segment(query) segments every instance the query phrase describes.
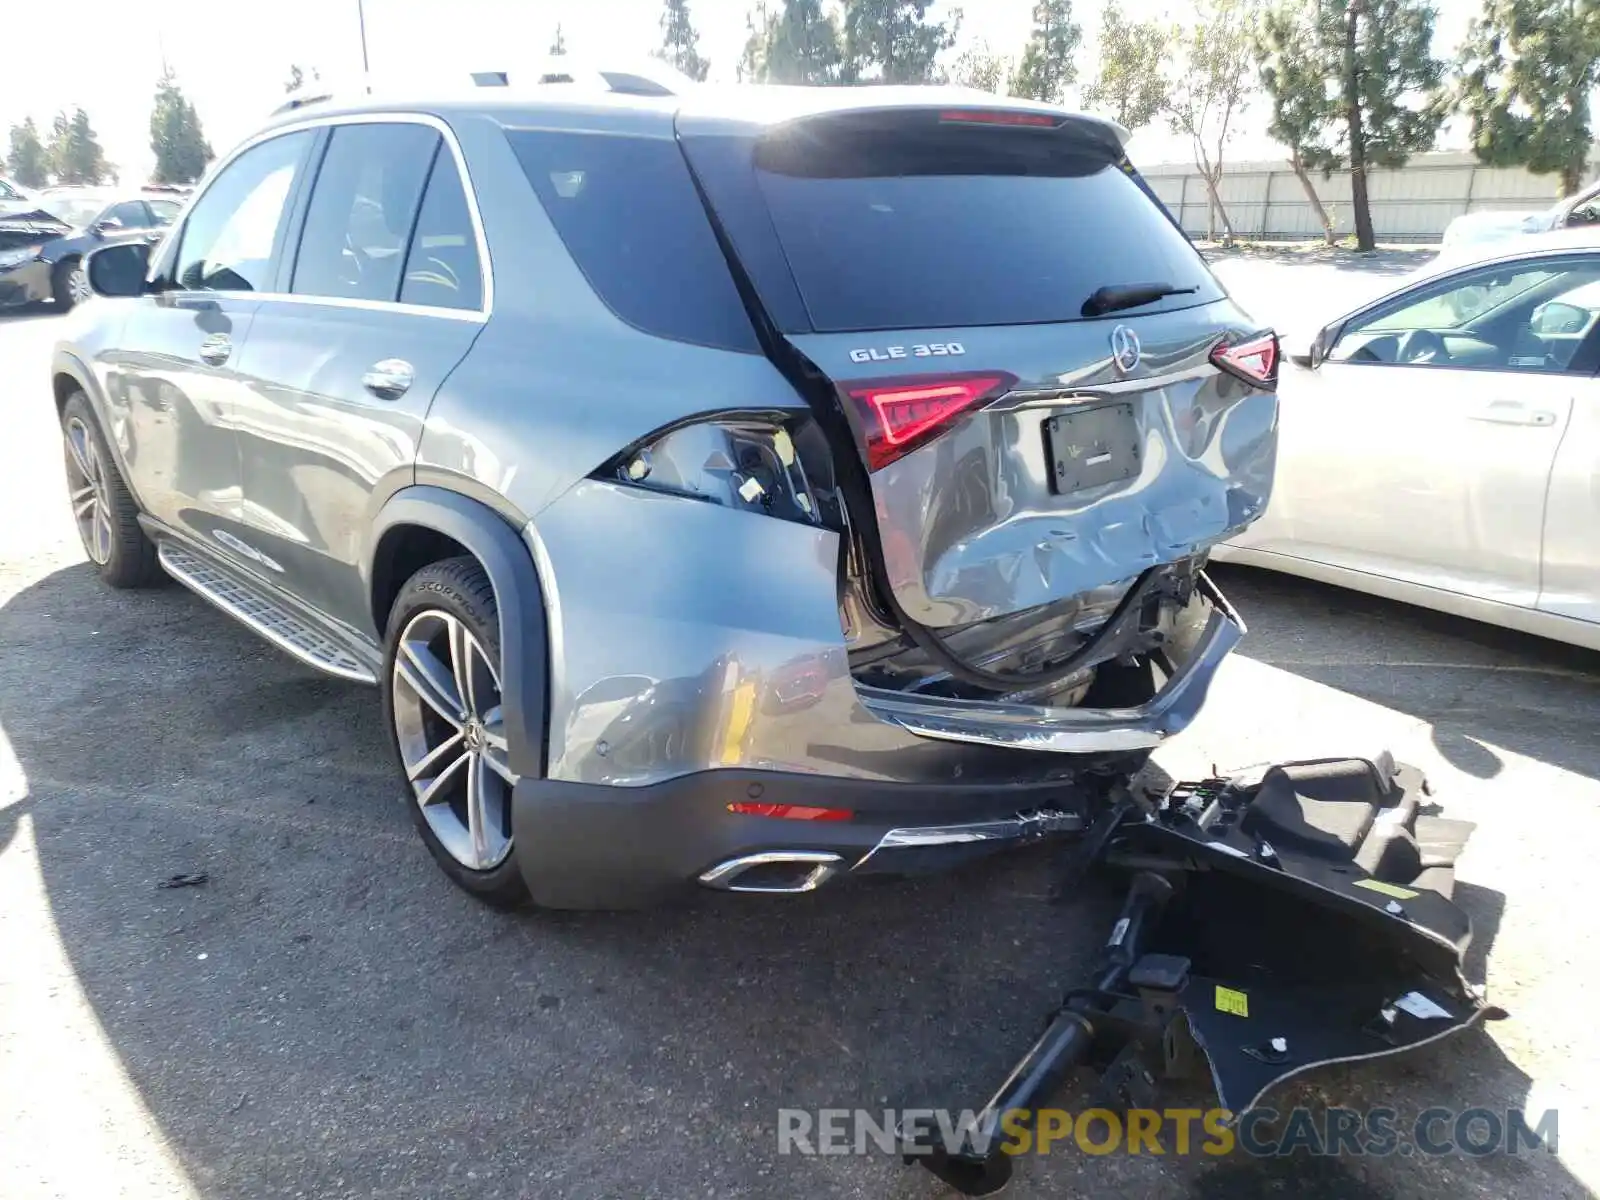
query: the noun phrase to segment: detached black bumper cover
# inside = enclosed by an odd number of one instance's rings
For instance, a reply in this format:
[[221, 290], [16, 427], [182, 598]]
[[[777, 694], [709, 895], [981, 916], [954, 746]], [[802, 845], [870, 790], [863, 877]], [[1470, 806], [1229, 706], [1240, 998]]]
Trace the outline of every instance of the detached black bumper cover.
[[1497, 1014], [1461, 973], [1471, 921], [1452, 901], [1455, 861], [1473, 827], [1425, 812], [1426, 783], [1417, 771], [1381, 761], [1334, 760], [1273, 766], [1252, 777], [1178, 785], [1152, 807], [1125, 804], [1107, 812], [1089, 837], [1090, 862], [1131, 872], [1132, 884], [1091, 986], [1069, 992], [1045, 1031], [984, 1106], [973, 1138], [953, 1147], [908, 1129], [909, 1155], [967, 1195], [988, 1195], [1005, 1185], [1013, 1166], [997, 1133], [1008, 1113], [1029, 1121], [1073, 1067], [1090, 1062], [1104, 1071], [1097, 1107], [1153, 1107], [1156, 1079], [1186, 1075], [1191, 1064], [1204, 1060], [1223, 1108], [1237, 1116], [1258, 1106], [1271, 1087], [1317, 1066], [1388, 1056], [1432, 1042]]

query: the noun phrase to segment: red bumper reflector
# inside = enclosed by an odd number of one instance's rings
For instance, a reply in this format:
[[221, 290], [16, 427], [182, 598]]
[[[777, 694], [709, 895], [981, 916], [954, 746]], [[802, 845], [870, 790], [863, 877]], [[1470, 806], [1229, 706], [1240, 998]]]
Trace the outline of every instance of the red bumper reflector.
[[853, 810], [798, 805], [743, 802], [727, 804], [728, 811], [738, 815], [747, 815], [797, 820], [820, 821], [841, 821], [853, 819]]

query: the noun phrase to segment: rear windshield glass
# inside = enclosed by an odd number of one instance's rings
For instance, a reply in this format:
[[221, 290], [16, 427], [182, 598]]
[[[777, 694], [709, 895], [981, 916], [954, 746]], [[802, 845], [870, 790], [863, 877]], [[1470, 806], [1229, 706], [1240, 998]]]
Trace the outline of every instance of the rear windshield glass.
[[751, 352], [760, 350], [755, 334], [678, 145], [674, 141], [626, 136], [515, 130], [507, 132], [512, 148], [567, 249], [597, 294], [621, 319], [646, 332], [681, 341]]
[[1086, 298], [1102, 286], [1153, 283], [1199, 289], [1124, 311], [1123, 318], [1214, 301], [1223, 294], [1196, 251], [1134, 178], [1100, 149], [1077, 147], [1061, 134], [963, 129], [919, 136], [787, 139], [763, 145], [757, 156], [759, 182], [799, 290], [818, 332], [1079, 321]]

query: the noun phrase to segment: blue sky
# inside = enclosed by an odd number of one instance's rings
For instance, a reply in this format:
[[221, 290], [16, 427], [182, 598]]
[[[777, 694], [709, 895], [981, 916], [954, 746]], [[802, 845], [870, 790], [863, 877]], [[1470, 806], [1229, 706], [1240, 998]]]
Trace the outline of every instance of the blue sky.
[[[331, 77], [349, 77], [361, 69], [356, 0], [156, 0], [131, 17], [125, 1], [74, 0], [71, 25], [81, 33], [66, 56], [52, 49], [32, 55], [10, 45], [0, 77], [0, 126], [32, 114], [45, 129], [56, 110], [79, 103], [88, 110], [110, 160], [122, 168], [124, 180], [142, 179], [150, 167], [147, 126], [150, 101], [164, 54], [198, 108], [208, 136], [219, 153], [246, 135], [280, 99], [290, 63], [315, 64]], [[421, 78], [460, 78], [470, 69], [501, 69], [520, 56], [542, 55], [559, 21], [572, 52], [641, 55], [657, 46], [661, 0], [365, 0], [368, 42], [374, 74]], [[746, 36], [746, 14], [753, 0], [689, 0], [715, 78], [731, 79]], [[1031, 0], [965, 0], [961, 42], [986, 41], [997, 51], [1016, 54], [1029, 31]], [[1138, 133], [1132, 147], [1136, 160], [1148, 164], [1187, 158], [1187, 144], [1158, 128]], [[1276, 157], [1278, 152], [1263, 135], [1259, 104], [1243, 118], [1232, 158]], [[1452, 51], [1475, 7], [1472, 0], [1443, 0], [1439, 41]], [[1079, 68], [1089, 76], [1100, 0], [1079, 0], [1077, 17], [1087, 31]], [[1180, 19], [1182, 12], [1161, 0], [1125, 0], [1130, 13]], [[948, 14], [951, 4], [942, 0], [933, 11]]]

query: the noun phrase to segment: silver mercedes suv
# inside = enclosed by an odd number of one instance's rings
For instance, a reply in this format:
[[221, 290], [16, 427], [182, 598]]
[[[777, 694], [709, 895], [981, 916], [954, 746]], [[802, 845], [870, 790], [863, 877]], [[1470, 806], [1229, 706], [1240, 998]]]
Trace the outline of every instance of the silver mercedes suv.
[[88, 556], [115, 588], [174, 578], [314, 669], [377, 687], [412, 816], [428, 849], [457, 884], [494, 905], [636, 907], [697, 885], [742, 892], [801, 893], [848, 874], [927, 870], [1083, 823], [1163, 739], [1188, 725], [1242, 626], [1201, 570], [1210, 547], [1255, 520], [1269, 497], [1275, 449], [1277, 340], [1235, 307], [1125, 156], [1120, 127], [1045, 105], [923, 88], [669, 88], [614, 77], [601, 86], [483, 87], [437, 101], [369, 96], [295, 104], [214, 166], [163, 244], [109, 247], [88, 262], [93, 298], [52, 363], [73, 508]]

